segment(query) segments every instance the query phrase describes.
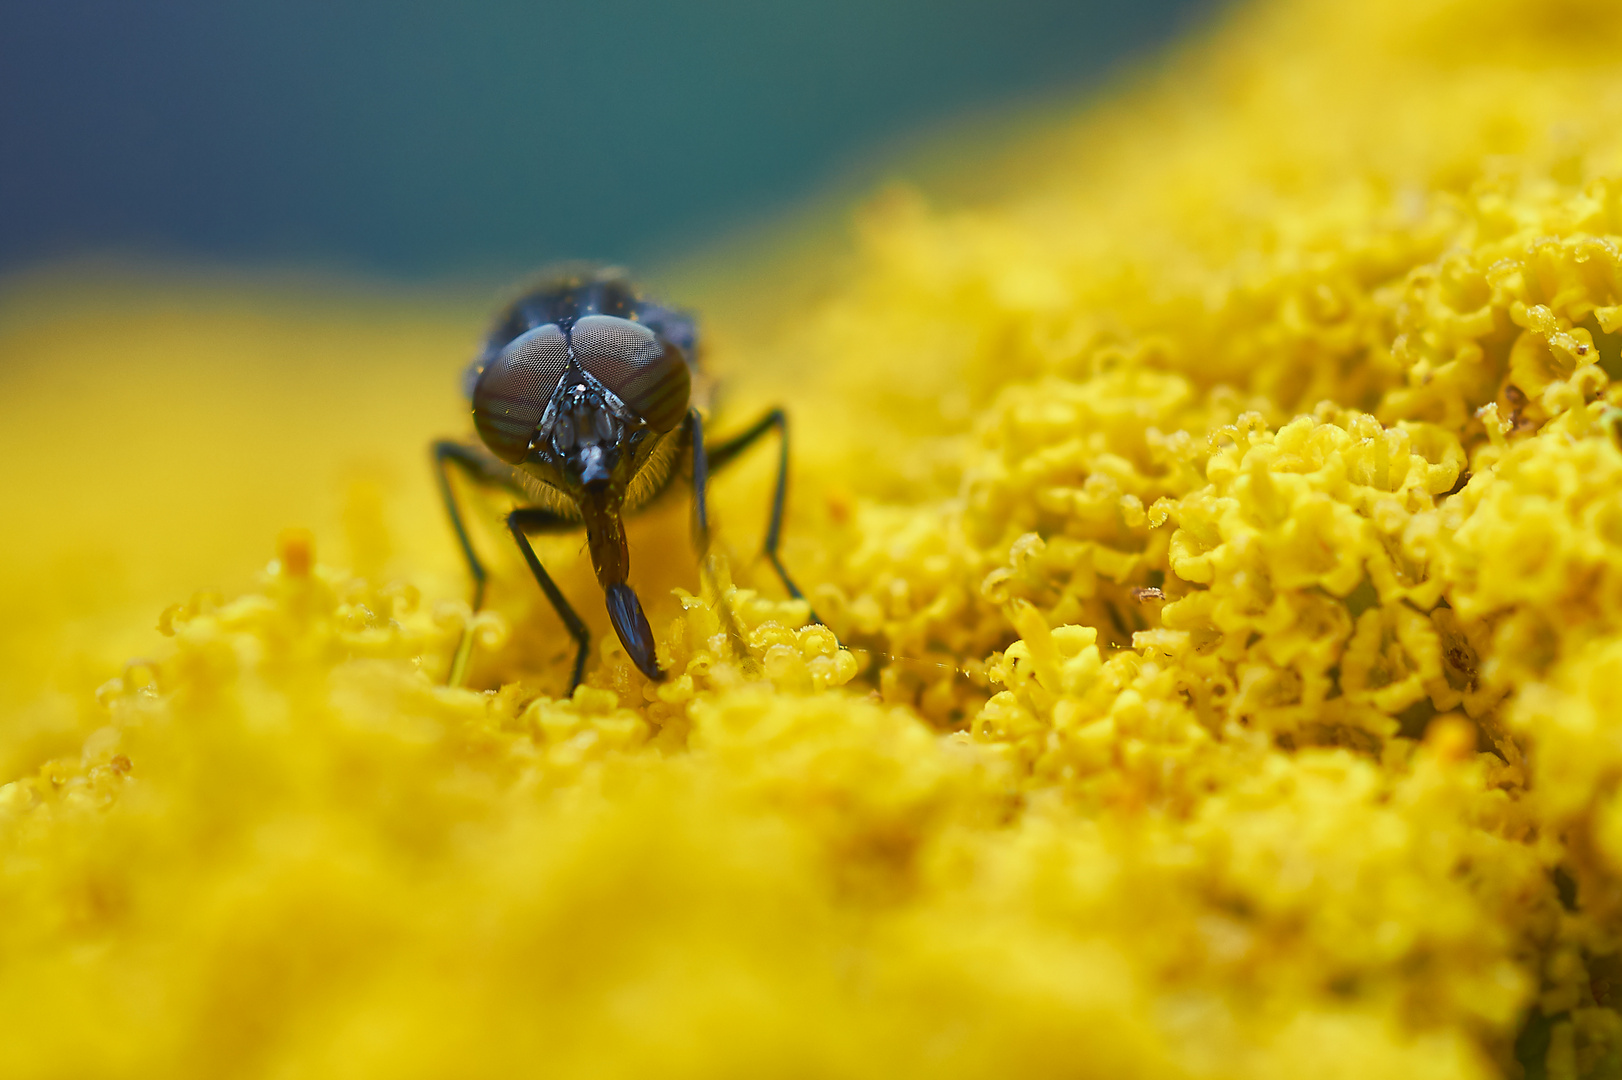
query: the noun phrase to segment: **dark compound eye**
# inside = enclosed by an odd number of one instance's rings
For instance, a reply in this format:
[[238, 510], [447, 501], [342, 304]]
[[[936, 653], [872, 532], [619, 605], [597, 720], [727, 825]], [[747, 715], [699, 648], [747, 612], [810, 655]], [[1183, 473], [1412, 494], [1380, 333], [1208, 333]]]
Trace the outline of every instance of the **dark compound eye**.
[[496, 456], [514, 465], [524, 459], [531, 438], [567, 365], [567, 347], [563, 333], [556, 324], [548, 324], [523, 333], [508, 344], [480, 375], [472, 393], [474, 423], [479, 435]]
[[686, 412], [690, 390], [690, 375], [683, 352], [639, 323], [611, 316], [591, 315], [577, 319], [570, 331], [575, 357], [580, 366], [615, 394], [656, 431], [669, 431], [679, 424]]

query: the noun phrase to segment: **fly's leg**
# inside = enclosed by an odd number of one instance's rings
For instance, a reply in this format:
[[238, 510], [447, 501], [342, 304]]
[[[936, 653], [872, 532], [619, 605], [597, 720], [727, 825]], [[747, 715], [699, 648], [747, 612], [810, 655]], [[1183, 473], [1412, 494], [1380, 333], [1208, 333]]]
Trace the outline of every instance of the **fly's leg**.
[[[525, 495], [512, 481], [510, 468], [482, 451], [451, 441], [437, 441], [431, 447], [437, 482], [443, 503], [474, 583], [471, 606], [474, 615], [482, 609], [488, 576], [485, 566], [474, 549], [450, 479], [450, 471], [453, 466], [473, 483], [484, 488], [500, 489], [521, 498]], [[464, 680], [473, 645], [473, 634], [465, 628], [452, 663], [447, 685], [460, 686]], [[557, 519], [566, 528], [573, 524]]]
[[[782, 564], [778, 551], [785, 505], [789, 466], [789, 443], [786, 413], [775, 407], [744, 432], [707, 447], [703, 443], [702, 421], [696, 410], [690, 410], [687, 422], [693, 445], [694, 525], [695, 540], [702, 550], [707, 549], [708, 533], [706, 490], [709, 474], [719, 471], [773, 429], [779, 433], [779, 459], [768, 527], [763, 550], [790, 596], [802, 600], [803, 595]], [[810, 617], [816, 623], [822, 622], [812, 610]]]
[[702, 417], [696, 408], [690, 408], [685, 421], [692, 459], [693, 513], [692, 523], [693, 543], [701, 557], [708, 554], [710, 536], [707, 511], [707, 483], [710, 470], [707, 450], [704, 444], [703, 423]]
[[[482, 607], [487, 580], [487, 571], [473, 547], [450, 480], [450, 468], [454, 466], [473, 482], [481, 486], [511, 488], [510, 478], [504, 475], [498, 463], [473, 448], [451, 441], [437, 441], [432, 446], [432, 457], [441, 498], [474, 582], [471, 609], [476, 615]], [[451, 666], [448, 685], [459, 686], [464, 679], [473, 641], [472, 633], [465, 627]]]
[[528, 532], [562, 531], [579, 527], [579, 522], [566, 519], [541, 508], [522, 508], [512, 511], [507, 518], [507, 524], [532, 574], [577, 644], [577, 651], [569, 688], [569, 695], [580, 685], [590, 643], [589, 631], [542, 566], [528, 538]]

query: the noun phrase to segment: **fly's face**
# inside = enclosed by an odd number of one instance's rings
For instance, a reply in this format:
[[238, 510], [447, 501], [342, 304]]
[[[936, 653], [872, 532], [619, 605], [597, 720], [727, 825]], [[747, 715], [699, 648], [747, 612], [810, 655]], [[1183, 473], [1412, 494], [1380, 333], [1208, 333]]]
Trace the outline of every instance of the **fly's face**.
[[567, 329], [569, 363], [531, 440], [525, 462], [539, 472], [550, 472], [561, 478], [564, 488], [576, 499], [591, 495], [621, 501], [631, 480], [644, 463], [651, 439], [679, 426], [688, 405], [691, 375], [681, 350], [635, 320], [593, 313], [576, 319]]
[[540, 325], [513, 338], [480, 372], [472, 389], [473, 419], [483, 441], [499, 459], [521, 466], [580, 504], [589, 499], [616, 502], [646, 458], [652, 439], [675, 429], [684, 418], [690, 393], [690, 372], [682, 349], [634, 319], [602, 314], [590, 314]]
[[599, 385], [584, 380], [558, 390], [549, 405], [528, 451], [561, 475], [573, 493], [604, 492], [617, 487], [623, 491], [628, 472], [647, 433], [646, 424], [628, 411], [618, 399]]

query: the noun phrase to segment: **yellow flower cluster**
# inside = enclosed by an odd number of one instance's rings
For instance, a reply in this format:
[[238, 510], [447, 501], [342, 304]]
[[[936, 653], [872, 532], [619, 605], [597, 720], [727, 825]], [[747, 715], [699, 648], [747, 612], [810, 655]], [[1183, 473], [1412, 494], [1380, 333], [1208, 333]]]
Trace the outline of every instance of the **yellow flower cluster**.
[[[1622, 500], [1622, 11], [1609, 0], [1276, 0], [1255, 5], [1118, 97], [1007, 153], [975, 204], [939, 208], [906, 188], [885, 192], [862, 213], [858, 252], [829, 296], [781, 316], [769, 341], [715, 330], [712, 362], [748, 402], [792, 402], [796, 483], [784, 552], [824, 626], [748, 556], [768, 479], [764, 460], [715, 485], [721, 544], [700, 571], [682, 543], [681, 511], [658, 511], [632, 548], [669, 681], [650, 685], [600, 631], [585, 688], [558, 700], [570, 649], [521, 568], [498, 563], [490, 610], [471, 618], [444, 566], [390, 571], [382, 516], [361, 514], [353, 573], [315, 562], [309, 536], [290, 532], [257, 586], [231, 599], [204, 593], [162, 615], [167, 643], [75, 706], [77, 752], [40, 761], [23, 718], [1, 732], [0, 830], [0, 1076], [687, 1076], [1602, 1077], [1622, 1066]], [[543, 547], [572, 596], [591, 584], [570, 541]], [[464, 627], [476, 638], [470, 689], [443, 685]], [[409, 529], [445, 535], [419, 499]]]

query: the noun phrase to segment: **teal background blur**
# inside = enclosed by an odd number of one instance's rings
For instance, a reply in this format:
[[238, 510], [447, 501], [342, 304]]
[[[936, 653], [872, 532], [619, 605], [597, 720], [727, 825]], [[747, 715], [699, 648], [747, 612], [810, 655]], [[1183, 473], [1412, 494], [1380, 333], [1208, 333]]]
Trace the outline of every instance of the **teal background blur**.
[[1179, 35], [1209, 10], [1213, 0], [886, 0], [488, 1], [386, 0], [0, 0], [0, 272], [82, 254], [298, 262], [397, 276], [509, 271], [564, 256], [644, 261], [674, 252], [875, 167], [907, 140], [965, 113], [1086, 89], [1127, 59]]

